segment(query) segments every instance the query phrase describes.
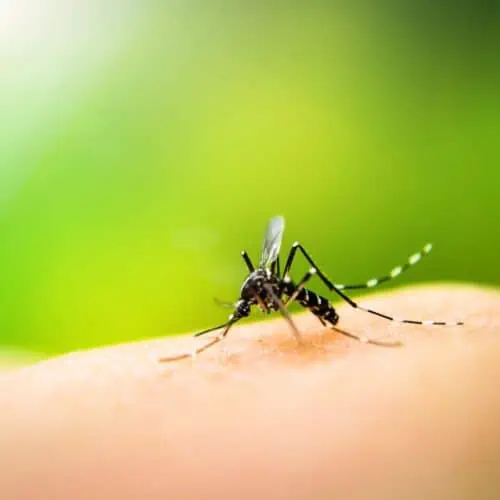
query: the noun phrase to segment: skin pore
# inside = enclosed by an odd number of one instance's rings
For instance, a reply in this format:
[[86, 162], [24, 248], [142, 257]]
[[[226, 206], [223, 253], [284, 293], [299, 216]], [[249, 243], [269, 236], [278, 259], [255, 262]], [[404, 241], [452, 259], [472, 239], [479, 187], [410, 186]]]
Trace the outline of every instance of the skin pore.
[[264, 322], [237, 324], [224, 341], [203, 352], [197, 358], [161, 364], [158, 358], [193, 350], [211, 338], [183, 336], [72, 353], [0, 374], [0, 497], [7, 499], [224, 499], [307, 499], [360, 498], [435, 499], [498, 498], [500, 494], [500, 294], [497, 290], [465, 285], [428, 285], [363, 296], [360, 303], [405, 318], [465, 321], [464, 327], [397, 325], [338, 303], [339, 327], [359, 335], [403, 341], [402, 348], [385, 348], [362, 344], [324, 328], [311, 313], [293, 315], [305, 342], [298, 346], [285, 320], [279, 317]]

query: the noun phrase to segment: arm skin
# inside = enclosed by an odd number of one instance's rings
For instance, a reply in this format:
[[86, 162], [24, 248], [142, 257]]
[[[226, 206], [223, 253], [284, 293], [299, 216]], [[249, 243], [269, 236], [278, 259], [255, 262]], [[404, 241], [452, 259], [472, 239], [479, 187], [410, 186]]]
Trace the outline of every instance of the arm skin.
[[182, 352], [209, 339], [186, 336], [73, 353], [3, 374], [0, 378], [0, 497], [4, 499], [107, 499], [345, 499], [500, 498], [500, 294], [495, 290], [463, 285], [431, 285], [362, 297], [362, 303], [402, 317], [447, 320], [463, 319], [467, 326], [450, 328], [390, 325], [386, 321], [340, 305], [340, 328], [376, 337], [393, 333], [405, 346], [391, 349], [361, 344], [324, 329], [310, 313], [294, 316], [306, 342], [298, 347], [283, 318], [235, 327], [224, 341], [193, 360], [159, 364], [157, 358]]

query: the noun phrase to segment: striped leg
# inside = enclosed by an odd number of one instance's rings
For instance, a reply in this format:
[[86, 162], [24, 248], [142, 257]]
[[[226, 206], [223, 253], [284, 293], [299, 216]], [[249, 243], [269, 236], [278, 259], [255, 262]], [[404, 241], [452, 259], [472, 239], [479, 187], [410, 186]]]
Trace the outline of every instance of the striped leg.
[[336, 293], [352, 307], [394, 322], [403, 323], [423, 325], [448, 326], [454, 326], [463, 325], [464, 323], [460, 321], [455, 322], [451, 322], [420, 320], [400, 319], [359, 305], [349, 297], [346, 295], [332, 283], [329, 280], [321, 271], [303, 247], [299, 242], [295, 242], [293, 245], [287, 260], [284, 272], [286, 276], [290, 268], [297, 250], [298, 248], [311, 266], [315, 268], [318, 276], [329, 290]]
[[380, 284], [394, 279], [414, 265], [419, 262], [421, 258], [429, 254], [432, 249], [432, 244], [428, 243], [418, 252], [410, 256], [405, 264], [393, 268], [388, 275], [376, 278], [372, 278], [365, 283], [352, 285], [335, 284], [335, 287], [340, 290], [363, 289], [372, 288], [377, 286]]

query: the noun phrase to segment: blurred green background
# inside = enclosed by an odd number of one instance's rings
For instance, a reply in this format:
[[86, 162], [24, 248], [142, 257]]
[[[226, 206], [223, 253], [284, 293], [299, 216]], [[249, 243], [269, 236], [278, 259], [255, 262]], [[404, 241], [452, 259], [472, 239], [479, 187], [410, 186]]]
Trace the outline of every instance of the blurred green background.
[[45, 354], [208, 327], [225, 319], [228, 313], [215, 305], [212, 297], [235, 300], [246, 269], [239, 253], [244, 248], [257, 260], [265, 224], [275, 213], [286, 216], [285, 247], [299, 238], [335, 282], [358, 282], [387, 271], [430, 240], [436, 244], [432, 255], [395, 284], [437, 279], [499, 284], [500, 83], [498, 7], [495, 2], [325, 2], [190, 2], [127, 0], [121, 2], [28, 0], [0, 4], [0, 347]]

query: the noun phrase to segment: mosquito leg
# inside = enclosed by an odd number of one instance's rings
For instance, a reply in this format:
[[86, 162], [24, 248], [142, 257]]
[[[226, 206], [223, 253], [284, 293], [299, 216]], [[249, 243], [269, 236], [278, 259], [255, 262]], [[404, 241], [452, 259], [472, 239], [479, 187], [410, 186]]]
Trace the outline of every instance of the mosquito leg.
[[[229, 331], [230, 328], [234, 322], [229, 322], [225, 327], [223, 331], [214, 337], [207, 343], [191, 352], [184, 353], [179, 355], [167, 357], [163, 357], [158, 360], [160, 362], [167, 362], [176, 361], [188, 358], [193, 358], [202, 352], [219, 342], [222, 341]], [[206, 332], [200, 332], [202, 334]]]
[[303, 344], [302, 337], [295, 324], [289, 312], [279, 297], [275, 293], [270, 285], [264, 283], [264, 287], [269, 295], [278, 307], [279, 307], [280, 311], [289, 324], [294, 335], [298, 343]]
[[287, 277], [296, 254], [298, 244], [297, 242], [293, 244], [286, 261], [283, 273], [283, 278]]
[[[294, 291], [284, 303], [285, 307], [289, 303], [293, 302], [297, 297], [306, 284], [315, 273], [316, 275], [316, 268], [311, 267], [304, 277], [302, 279], [296, 286]], [[288, 283], [290, 282], [290, 278], [285, 276], [284, 281]]]
[[[322, 324], [335, 330], [342, 334], [361, 342], [382, 346], [393, 347], [401, 345], [401, 342], [387, 341], [382, 341], [359, 336], [347, 332], [336, 327], [339, 317], [335, 310], [328, 300], [312, 291], [302, 287], [300, 291], [296, 294], [296, 298], [299, 303], [317, 317]], [[302, 281], [303, 282], [307, 275]]]
[[254, 295], [258, 303], [261, 308], [265, 313], [269, 314], [270, 312], [269, 308], [267, 306], [260, 296], [256, 293]]
[[326, 276], [316, 265], [312, 259], [299, 242], [295, 242], [292, 247], [288, 256], [284, 270], [284, 277], [288, 276], [290, 269], [295, 257], [297, 250], [300, 250], [303, 255], [311, 266], [316, 269], [316, 272], [318, 276], [327, 287], [330, 291], [334, 291], [336, 293], [353, 307], [356, 308], [358, 307], [356, 303], [338, 289], [330, 282]]
[[[432, 326], [460, 326], [464, 324], [462, 321], [450, 322], [422, 320], [400, 319], [359, 305], [334, 285], [318, 267], [300, 243], [296, 242], [293, 245], [288, 258], [287, 263], [289, 269], [297, 249], [299, 249], [310, 265], [316, 269], [318, 276], [328, 289], [338, 295], [352, 307], [369, 313], [378, 316], [387, 320], [402, 323]], [[287, 265], [284, 270], [287, 271]]]
[[425, 256], [429, 254], [432, 249], [432, 244], [428, 243], [419, 251], [410, 256], [405, 264], [394, 267], [388, 275], [376, 278], [373, 278], [364, 283], [351, 285], [335, 284], [335, 287], [340, 290], [362, 289], [373, 288], [383, 283], [394, 279], [417, 263]]
[[251, 260], [246, 251], [242, 251], [241, 254], [242, 257], [245, 262], [246, 265], [250, 272], [253, 272], [255, 269]]
[[386, 341], [373, 339], [363, 336], [358, 336], [334, 326], [330, 326], [330, 328], [339, 333], [343, 335], [358, 341], [362, 343], [367, 343], [373, 345], [381, 346], [386, 347], [399, 347], [403, 345], [401, 341]]
[[197, 355], [204, 351], [215, 344], [221, 341], [223, 337], [220, 334], [212, 339], [207, 343], [199, 348], [191, 352], [169, 357], [163, 357], [158, 360], [160, 362], [169, 362], [176, 361], [188, 358], [193, 358]]

